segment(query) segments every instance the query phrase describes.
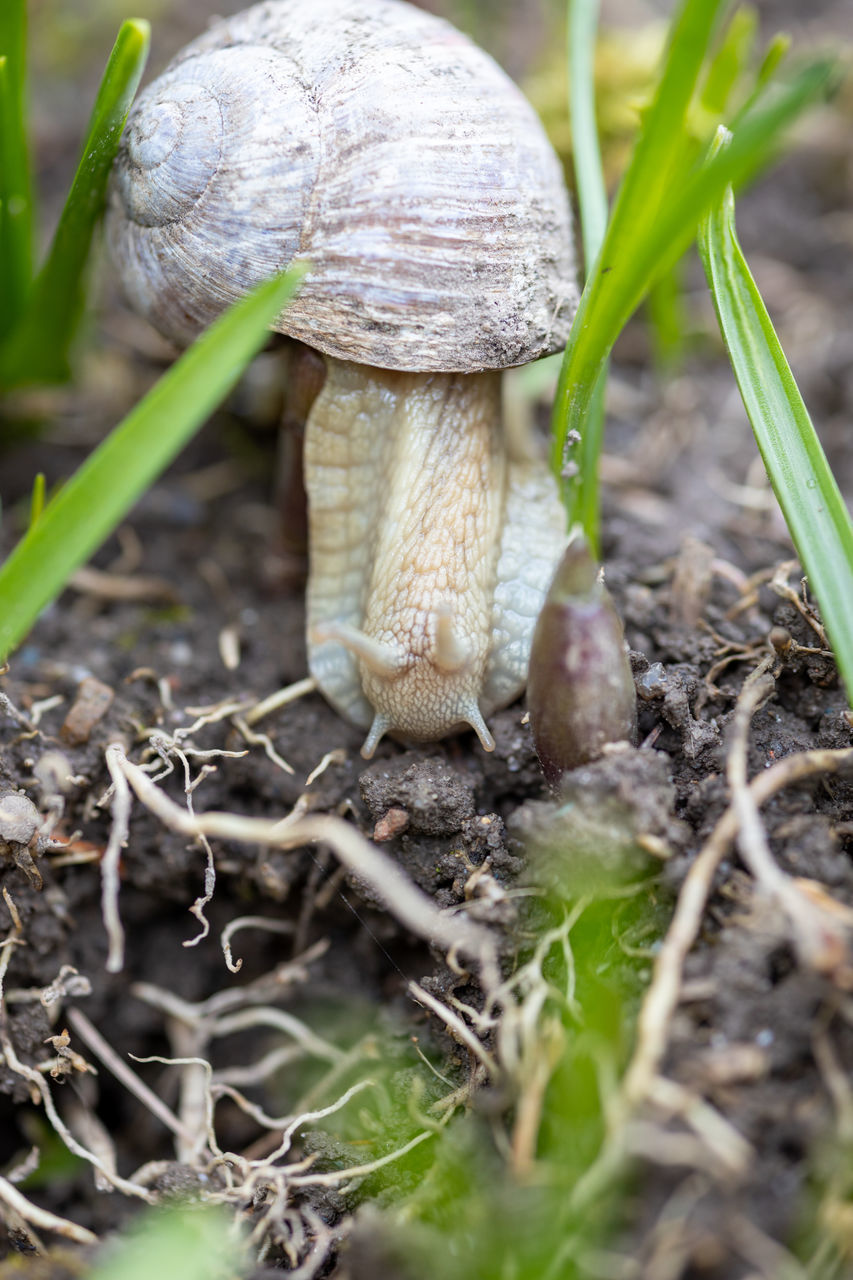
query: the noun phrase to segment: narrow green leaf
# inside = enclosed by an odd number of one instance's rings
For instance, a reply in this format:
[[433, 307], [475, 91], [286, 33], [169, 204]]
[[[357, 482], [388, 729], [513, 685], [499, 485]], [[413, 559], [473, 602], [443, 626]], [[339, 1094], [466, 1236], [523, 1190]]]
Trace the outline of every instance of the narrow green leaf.
[[767, 87], [775, 78], [789, 51], [792, 39], [786, 33], [779, 33], [772, 39], [756, 74], [754, 87], [738, 111], [726, 121], [727, 127], [733, 132], [739, 131], [742, 122], [752, 111]]
[[[578, 495], [576, 476], [583, 474], [585, 451], [595, 452], [585, 441], [585, 436], [596, 429], [591, 403], [607, 357], [625, 319], [619, 320], [625, 288], [622, 277], [632, 254], [644, 260], [643, 245], [676, 185], [676, 171], [688, 152], [689, 135], [686, 118], [723, 0], [684, 0], [671, 26], [667, 53], [654, 99], [644, 118], [642, 128], [616, 201], [604, 241], [588, 276], [560, 371], [552, 421], [552, 467], [561, 481], [571, 522]], [[646, 288], [651, 267], [646, 259], [643, 280]], [[586, 532], [597, 543], [597, 529]]]
[[110, 56], [95, 103], [82, 155], [45, 263], [36, 280], [26, 311], [0, 358], [0, 385], [8, 387], [35, 381], [61, 381], [69, 376], [68, 353], [84, 302], [84, 274], [95, 225], [103, 209], [107, 181], [127, 115], [145, 65], [150, 37], [149, 24], [142, 20], [124, 21]]
[[729, 188], [719, 206], [705, 218], [700, 229], [699, 246], [720, 327], [765, 467], [813, 592], [818, 601], [849, 698], [853, 696], [853, 525], [756, 285], [741, 250], [735, 231], [733, 194]]
[[752, 6], [743, 6], [735, 11], [725, 31], [719, 47], [709, 65], [700, 96], [702, 108], [717, 119], [727, 110], [734, 90], [742, 83], [745, 70], [754, 49], [758, 23], [758, 14]]
[[36, 476], [33, 485], [30, 508], [30, 521], [29, 528], [32, 529], [38, 521], [44, 511], [46, 495], [46, 481], [44, 472], [39, 472]]
[[769, 82], [777, 72], [788, 53], [792, 43], [790, 35], [786, 33], [777, 33], [770, 42], [757, 76], [759, 87]]
[[630, 283], [625, 292], [627, 305], [621, 312], [623, 324], [639, 302], [648, 282], [678, 259], [694, 238], [700, 218], [722, 195], [729, 185], [736, 187], [750, 177], [766, 162], [768, 150], [779, 143], [782, 133], [805, 109], [826, 92], [833, 79], [833, 63], [818, 61], [806, 67], [786, 85], [769, 85], [758, 100], [754, 109], [742, 118], [738, 134], [727, 149], [717, 154], [711, 162], [694, 168], [661, 213], [647, 242], [648, 261], [639, 266], [631, 262], [627, 276]]
[[731, 183], [736, 186], [763, 164], [769, 146], [777, 141], [783, 129], [828, 88], [833, 70], [833, 64], [821, 61], [808, 66], [787, 85], [769, 85], [752, 111], [744, 118], [732, 144], [706, 164], [675, 175], [669, 197], [650, 224], [638, 207], [636, 223], [617, 222], [616, 212], [625, 205], [620, 198], [594, 271], [582, 296], [562, 365], [553, 418], [552, 462], [556, 475], [577, 454], [577, 443], [566, 449], [570, 431], [582, 440], [593, 390], [613, 342], [654, 281], [680, 257], [694, 237], [700, 219]]
[[19, 543], [0, 569], [0, 663], [24, 637], [44, 606], [58, 594], [73, 571], [90, 557], [236, 382], [246, 365], [263, 344], [271, 321], [283, 309], [308, 267], [295, 263], [284, 276], [267, 282], [228, 311], [183, 355], [48, 503], [38, 521]]
[[26, 126], [27, 119], [26, 0], [3, 0], [0, 4], [0, 300], [0, 337], [11, 330], [24, 305], [31, 282], [33, 225], [31, 173]]
[[687, 116], [724, 0], [684, 0], [674, 18], [662, 73], [652, 102], [644, 118], [642, 128], [617, 198], [608, 232], [611, 247], [615, 249], [623, 239], [634, 240], [636, 229], [654, 226], [659, 210], [671, 200], [673, 176], [690, 143]]
[[[606, 233], [608, 217], [608, 204], [596, 124], [594, 66], [599, 0], [569, 0], [568, 21], [570, 96], [569, 108], [572, 131], [575, 178], [578, 194], [585, 263], [587, 272], [596, 260]], [[593, 555], [599, 556], [600, 499], [598, 474], [605, 419], [604, 399], [607, 371], [605, 367], [600, 377], [597, 391], [590, 406], [580, 457], [569, 464], [565, 478], [573, 521], [582, 525]]]
[[607, 228], [608, 206], [596, 123], [594, 70], [599, 0], [569, 0], [568, 16], [569, 98], [573, 160], [580, 212], [585, 264], [590, 269], [600, 249]]
[[[607, 230], [607, 192], [601, 160], [596, 119], [596, 40], [598, 29], [598, 0], [569, 0], [569, 109], [581, 232], [583, 237], [585, 265], [589, 271], [597, 257]], [[608, 370], [602, 370], [590, 407], [580, 457], [568, 463], [564, 475], [573, 523], [581, 525], [594, 557], [599, 555], [599, 513], [598, 462], [605, 433], [605, 391]]]
[[680, 259], [651, 283], [646, 303], [654, 349], [655, 362], [658, 369], [671, 374], [681, 362], [688, 322], [684, 299], [684, 260]]

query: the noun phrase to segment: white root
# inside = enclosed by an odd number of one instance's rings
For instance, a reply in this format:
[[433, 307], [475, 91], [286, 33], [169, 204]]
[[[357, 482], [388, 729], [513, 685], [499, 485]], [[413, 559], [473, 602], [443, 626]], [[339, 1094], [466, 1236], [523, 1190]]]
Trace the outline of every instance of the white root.
[[35, 1205], [23, 1195], [20, 1191], [4, 1178], [0, 1176], [0, 1201], [27, 1223], [44, 1230], [50, 1231], [74, 1242], [85, 1245], [94, 1245], [98, 1243], [98, 1237], [87, 1229]]
[[71, 1007], [67, 1012], [68, 1021], [88, 1048], [115, 1077], [157, 1118], [174, 1134], [187, 1141], [192, 1140], [181, 1122], [159, 1097], [154, 1093], [113, 1049], [82, 1011]]
[[[0, 1045], [6, 1067], [28, 1082], [33, 1101], [42, 1103], [48, 1121], [68, 1150], [93, 1166], [111, 1186], [128, 1195], [153, 1203], [156, 1198], [145, 1188], [120, 1176], [94, 1153], [78, 1142], [58, 1113], [48, 1082], [40, 1071], [21, 1062], [9, 1035], [7, 1019], [0, 1017]], [[13, 919], [13, 931], [0, 945], [0, 1010], [5, 1004], [4, 985], [12, 948], [21, 941], [22, 933], [20, 918], [8, 893], [4, 889], [4, 897]]]
[[239, 972], [243, 963], [242, 959], [233, 959], [230, 942], [235, 933], [246, 928], [254, 928], [284, 935], [294, 932], [291, 921], [277, 920], [264, 917], [247, 916], [238, 918], [230, 922], [222, 931], [220, 935], [220, 942], [228, 971], [235, 974]]
[[124, 961], [124, 933], [118, 909], [119, 883], [119, 864], [122, 850], [127, 841], [131, 806], [130, 789], [121, 768], [108, 749], [106, 753], [106, 763], [112, 782], [112, 825], [107, 845], [101, 861], [102, 899], [102, 915], [108, 940], [107, 971], [111, 973], [121, 972]]
[[287, 849], [317, 842], [327, 844], [351, 873], [364, 880], [392, 914], [413, 933], [451, 953], [461, 952], [479, 962], [486, 989], [496, 986], [498, 973], [495, 942], [488, 930], [458, 915], [451, 917], [436, 908], [432, 900], [410, 881], [400, 867], [343, 820], [329, 815], [309, 815], [277, 822], [216, 811], [194, 816], [166, 796], [140, 766], [129, 761], [121, 744], [113, 743], [107, 749], [108, 767], [122, 774], [140, 801], [168, 827], [193, 838], [203, 835]]

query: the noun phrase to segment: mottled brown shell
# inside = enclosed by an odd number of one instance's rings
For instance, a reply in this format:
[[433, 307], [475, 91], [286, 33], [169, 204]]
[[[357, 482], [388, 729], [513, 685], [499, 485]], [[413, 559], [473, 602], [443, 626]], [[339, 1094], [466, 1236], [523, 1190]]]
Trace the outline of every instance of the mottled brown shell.
[[530, 105], [495, 63], [449, 24], [397, 0], [269, 0], [218, 24], [188, 47], [138, 100], [125, 132], [110, 195], [107, 236], [130, 300], [159, 330], [183, 345], [250, 286], [287, 266], [296, 255], [311, 260], [311, 272], [276, 328], [329, 355], [388, 369], [462, 372], [521, 364], [563, 346], [577, 301], [569, 209], [559, 164]]

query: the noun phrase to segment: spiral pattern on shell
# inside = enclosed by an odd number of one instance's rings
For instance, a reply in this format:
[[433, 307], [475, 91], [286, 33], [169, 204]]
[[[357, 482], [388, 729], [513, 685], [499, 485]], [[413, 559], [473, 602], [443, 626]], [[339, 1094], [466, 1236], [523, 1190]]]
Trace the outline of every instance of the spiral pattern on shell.
[[521, 364], [564, 344], [577, 300], [569, 208], [559, 164], [531, 107], [496, 64], [447, 23], [395, 0], [266, 0], [196, 39], [137, 101], [121, 147], [108, 208], [107, 235], [131, 302], [169, 337], [183, 345], [248, 288], [303, 256], [312, 269], [277, 328], [329, 355], [389, 369], [464, 371]]
[[222, 143], [222, 116], [217, 97], [203, 86], [181, 81], [173, 86], [166, 81], [157, 99], [152, 101], [147, 112], [135, 119], [129, 128], [125, 147], [134, 164], [118, 171], [117, 184], [125, 209], [134, 222], [145, 227], [158, 226], [175, 221], [186, 215], [201, 198], [218, 167]]

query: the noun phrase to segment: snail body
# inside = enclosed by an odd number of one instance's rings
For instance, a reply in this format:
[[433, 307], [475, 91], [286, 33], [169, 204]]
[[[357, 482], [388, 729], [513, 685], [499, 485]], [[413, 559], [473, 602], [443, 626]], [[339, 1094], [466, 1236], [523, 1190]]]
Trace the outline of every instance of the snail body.
[[309, 663], [322, 691], [345, 717], [370, 731], [364, 750], [369, 754], [388, 728], [412, 739], [430, 740], [469, 723], [488, 749], [495, 745], [483, 718], [518, 695], [525, 685], [531, 636], [541, 602], [565, 541], [565, 518], [552, 480], [542, 464], [508, 456], [500, 427], [500, 389], [498, 373], [421, 375], [372, 370], [334, 361], [309, 417], [305, 446], [305, 472], [308, 489], [311, 568], [308, 589]]
[[397, 0], [269, 0], [218, 24], [188, 47], [141, 96], [128, 122], [112, 187], [106, 233], [130, 300], [167, 337], [185, 344], [239, 295], [299, 257], [311, 263], [299, 293], [273, 327], [324, 354], [328, 375], [306, 423], [305, 468], [309, 507], [308, 663], [326, 697], [347, 717], [370, 730], [364, 751], [370, 754], [384, 731], [430, 740], [472, 723], [485, 746], [493, 745], [483, 717], [515, 696], [524, 684], [533, 621], [564, 542], [562, 515], [546, 467], [509, 456], [501, 424], [499, 370], [534, 359], [564, 344], [576, 302], [569, 207], [557, 160], [526, 100], [491, 59], [446, 23]]

